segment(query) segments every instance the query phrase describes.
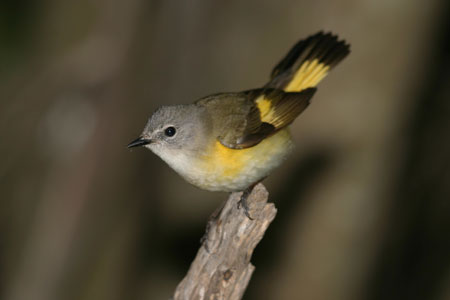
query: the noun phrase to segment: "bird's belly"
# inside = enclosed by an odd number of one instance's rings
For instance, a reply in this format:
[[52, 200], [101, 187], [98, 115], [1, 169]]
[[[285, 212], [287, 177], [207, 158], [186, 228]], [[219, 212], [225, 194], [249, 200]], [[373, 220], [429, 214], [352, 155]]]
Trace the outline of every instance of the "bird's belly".
[[224, 146], [218, 141], [211, 146], [211, 150], [205, 155], [196, 159], [192, 159], [183, 170], [177, 170], [187, 181], [203, 189], [214, 191], [224, 191], [229, 192], [238, 191], [242, 191], [252, 184], [261, 180], [270, 174], [272, 170], [280, 165], [292, 148], [292, 142], [288, 130], [284, 129], [264, 140], [257, 145], [246, 149], [231, 149]]

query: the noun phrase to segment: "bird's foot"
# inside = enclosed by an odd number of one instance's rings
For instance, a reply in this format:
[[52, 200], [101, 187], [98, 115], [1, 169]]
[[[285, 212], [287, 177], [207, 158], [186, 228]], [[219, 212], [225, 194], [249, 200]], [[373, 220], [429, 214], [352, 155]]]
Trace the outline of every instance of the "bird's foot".
[[249, 211], [249, 207], [247, 201], [248, 198], [256, 184], [253, 184], [244, 190], [239, 201], [238, 200], [237, 205], [239, 210], [242, 206], [244, 213], [250, 220], [255, 220], [250, 216]]

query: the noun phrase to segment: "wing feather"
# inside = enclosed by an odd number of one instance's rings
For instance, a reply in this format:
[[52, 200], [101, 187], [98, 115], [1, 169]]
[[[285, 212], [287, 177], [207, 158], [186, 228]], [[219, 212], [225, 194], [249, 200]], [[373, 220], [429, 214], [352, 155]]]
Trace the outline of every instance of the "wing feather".
[[273, 89], [262, 89], [252, 90], [240, 93], [228, 93], [215, 95], [196, 101], [197, 105], [201, 105], [207, 108], [209, 115], [213, 118], [214, 130], [218, 140], [225, 146], [232, 149], [242, 149], [254, 146], [261, 142], [264, 139], [292, 123], [297, 116], [308, 106], [311, 98], [315, 94], [316, 88], [309, 88], [299, 92], [285, 92], [281, 90]]

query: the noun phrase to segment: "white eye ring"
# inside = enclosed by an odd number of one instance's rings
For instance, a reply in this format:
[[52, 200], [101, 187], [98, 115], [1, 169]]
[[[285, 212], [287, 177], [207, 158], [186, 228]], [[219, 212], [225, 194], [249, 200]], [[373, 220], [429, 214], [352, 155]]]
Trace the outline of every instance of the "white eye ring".
[[164, 134], [169, 137], [173, 137], [176, 133], [176, 131], [175, 127], [171, 126], [167, 127], [164, 131]]

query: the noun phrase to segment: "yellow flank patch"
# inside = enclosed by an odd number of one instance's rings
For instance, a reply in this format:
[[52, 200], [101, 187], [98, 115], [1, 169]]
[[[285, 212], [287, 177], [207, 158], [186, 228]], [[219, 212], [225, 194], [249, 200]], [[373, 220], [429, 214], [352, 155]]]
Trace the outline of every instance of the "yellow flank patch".
[[262, 122], [265, 122], [270, 123], [274, 116], [273, 115], [274, 112], [272, 108], [272, 104], [270, 99], [265, 98], [265, 97], [266, 96], [262, 95], [255, 100], [257, 101], [255, 101], [260, 112], [260, 117]]
[[217, 140], [214, 146], [213, 151], [211, 158], [213, 159], [208, 163], [213, 163], [214, 166], [219, 168], [222, 170], [221, 175], [227, 177], [232, 177], [240, 173], [247, 162], [248, 159], [251, 159], [251, 154], [249, 157], [249, 153], [252, 148], [240, 149], [231, 149], [223, 145]]
[[315, 59], [311, 61], [305, 61], [300, 67], [284, 90], [288, 92], [297, 92], [310, 87], [315, 87], [327, 74], [330, 67], [322, 63], [319, 63], [318, 59]]
[[281, 151], [284, 152], [286, 147], [288, 147], [286, 143], [290, 140], [290, 136], [288, 130], [281, 130], [276, 134], [262, 141], [262, 142], [255, 146], [243, 149], [232, 149], [224, 146], [218, 141], [215, 142], [210, 151], [207, 157], [204, 161], [207, 165], [207, 168], [212, 175], [213, 176], [219, 176], [224, 178], [234, 178], [248, 172], [248, 169], [259, 168], [263, 168], [267, 165], [268, 161], [272, 160], [275, 154]]

